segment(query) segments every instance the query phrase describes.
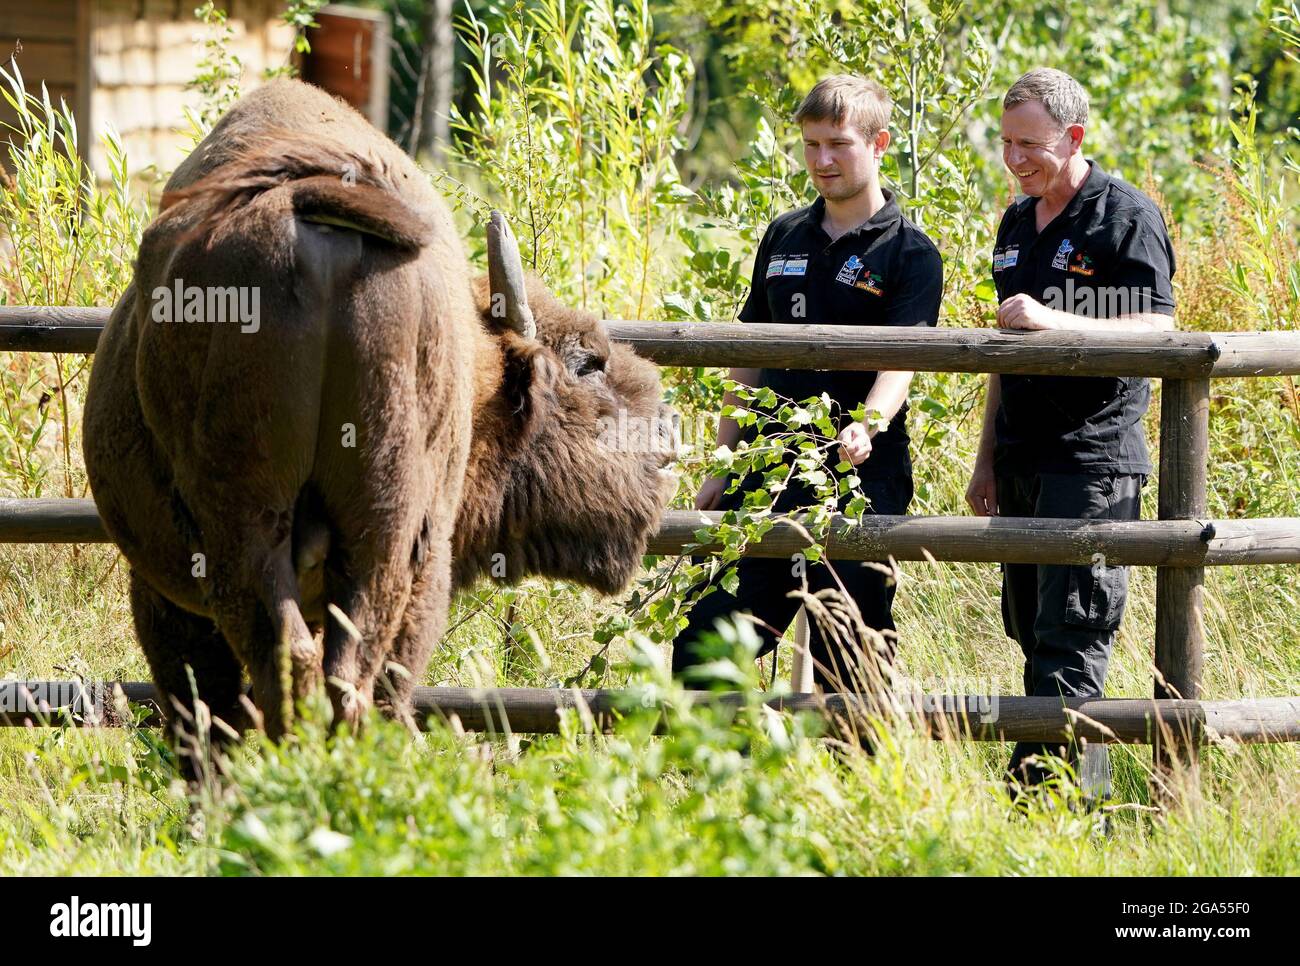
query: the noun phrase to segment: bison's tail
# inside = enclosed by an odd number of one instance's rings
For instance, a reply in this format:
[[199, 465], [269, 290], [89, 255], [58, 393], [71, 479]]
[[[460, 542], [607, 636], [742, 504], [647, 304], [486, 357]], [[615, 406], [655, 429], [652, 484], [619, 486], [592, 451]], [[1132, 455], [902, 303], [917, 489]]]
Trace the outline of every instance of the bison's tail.
[[271, 550], [265, 562], [259, 596], [270, 618], [274, 635], [274, 663], [279, 673], [287, 678], [288, 687], [283, 689], [286, 713], [292, 718], [292, 700], [304, 700], [322, 683], [323, 653], [304, 617], [294, 561], [294, 549], [288, 538]]
[[290, 187], [293, 210], [305, 220], [349, 229], [382, 239], [402, 249], [415, 250], [429, 243], [434, 227], [403, 201], [399, 188], [381, 160], [356, 153], [333, 141], [288, 131], [265, 135], [232, 160], [189, 187], [166, 192], [161, 199], [161, 211], [188, 212], [194, 223], [181, 242], [207, 234], [228, 215], [263, 193], [282, 186]]

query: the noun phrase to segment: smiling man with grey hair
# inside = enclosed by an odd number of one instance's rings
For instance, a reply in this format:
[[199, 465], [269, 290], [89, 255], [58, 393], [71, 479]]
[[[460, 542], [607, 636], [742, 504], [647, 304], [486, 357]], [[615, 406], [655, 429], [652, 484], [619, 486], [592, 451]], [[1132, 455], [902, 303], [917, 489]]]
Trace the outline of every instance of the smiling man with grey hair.
[[[1122, 332], [1172, 328], [1174, 255], [1161, 213], [1148, 197], [1083, 157], [1082, 146], [1089, 114], [1088, 96], [1074, 78], [1059, 70], [1039, 67], [1018, 79], [1004, 97], [1001, 130], [1004, 162], [1017, 181], [1022, 195], [1005, 211], [995, 240], [992, 269], [999, 299], [998, 326], [1018, 330], [1067, 329]], [[1036, 376], [1003, 374], [990, 376], [983, 431], [967, 499], [976, 514], [1091, 519], [1138, 519], [1141, 490], [1152, 469], [1141, 423], [1151, 394], [1143, 378]], [[1099, 696], [1127, 596], [1128, 568], [1111, 566], [1101, 557], [1084, 566], [1003, 564], [1002, 605], [1005, 630], [1023, 649], [1025, 693], [1034, 696]], [[1038, 761], [1055, 746], [1017, 743], [1008, 769], [1015, 785], [1034, 785], [1050, 774]], [[1109, 765], [1104, 745], [1083, 752], [1080, 779], [1091, 799], [1109, 796]]]

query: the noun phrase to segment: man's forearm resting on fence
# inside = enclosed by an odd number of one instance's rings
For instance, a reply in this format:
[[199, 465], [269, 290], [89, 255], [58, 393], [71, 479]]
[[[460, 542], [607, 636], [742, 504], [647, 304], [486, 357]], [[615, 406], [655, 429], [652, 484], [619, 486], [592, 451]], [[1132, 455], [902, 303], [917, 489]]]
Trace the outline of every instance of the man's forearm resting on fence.
[[1096, 318], [1052, 308], [1025, 294], [1016, 294], [1003, 301], [997, 311], [997, 323], [1001, 328], [1027, 330], [1063, 329], [1106, 332], [1161, 331], [1173, 329], [1173, 314], [1141, 312], [1109, 317]]

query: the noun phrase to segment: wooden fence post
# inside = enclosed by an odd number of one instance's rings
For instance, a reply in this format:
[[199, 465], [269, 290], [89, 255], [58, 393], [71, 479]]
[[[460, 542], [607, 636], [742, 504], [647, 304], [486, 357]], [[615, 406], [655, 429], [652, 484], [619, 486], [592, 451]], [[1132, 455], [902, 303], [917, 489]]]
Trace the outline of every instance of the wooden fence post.
[[[1206, 378], [1163, 380], [1160, 428], [1158, 513], [1160, 520], [1204, 518], [1207, 507], [1208, 436], [1210, 380]], [[1199, 699], [1204, 647], [1203, 598], [1205, 566], [1157, 567], [1154, 697]], [[1156, 733], [1152, 738], [1157, 796], [1169, 788], [1168, 779], [1175, 768], [1196, 769], [1199, 759], [1197, 745], [1190, 735]]]

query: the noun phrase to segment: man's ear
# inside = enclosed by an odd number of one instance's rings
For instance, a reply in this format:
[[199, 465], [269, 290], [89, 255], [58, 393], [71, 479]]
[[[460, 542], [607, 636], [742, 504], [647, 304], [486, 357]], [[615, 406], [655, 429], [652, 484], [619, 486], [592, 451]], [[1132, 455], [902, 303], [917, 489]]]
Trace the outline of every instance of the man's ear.
[[876, 136], [874, 143], [875, 152], [875, 156], [878, 160], [884, 155], [891, 141], [891, 135], [887, 129], [882, 129]]
[[1086, 130], [1082, 124], [1074, 124], [1067, 127], [1072, 143], [1072, 150], [1075, 151], [1079, 150]]
[[512, 335], [505, 346], [502, 386], [501, 391], [507, 415], [514, 423], [514, 431], [521, 443], [530, 440], [557, 405], [555, 387], [559, 377], [559, 366], [549, 349], [532, 340]]

